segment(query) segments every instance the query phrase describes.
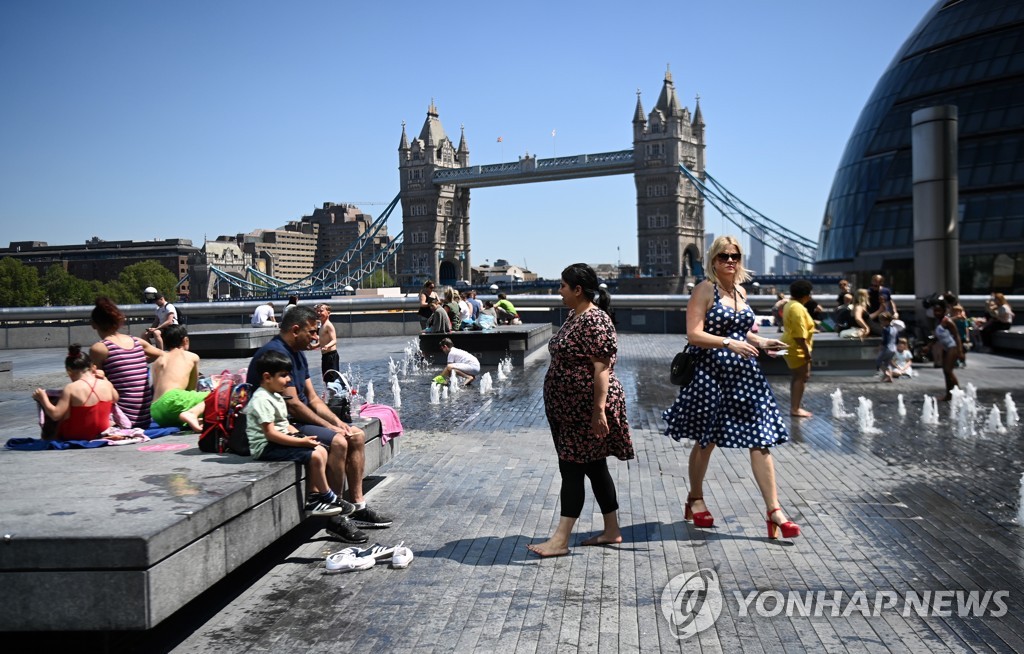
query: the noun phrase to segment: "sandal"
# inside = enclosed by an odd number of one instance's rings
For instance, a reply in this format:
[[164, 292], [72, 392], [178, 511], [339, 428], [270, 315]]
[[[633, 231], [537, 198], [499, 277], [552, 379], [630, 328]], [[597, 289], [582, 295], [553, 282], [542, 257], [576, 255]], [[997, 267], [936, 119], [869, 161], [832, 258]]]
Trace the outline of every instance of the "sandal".
[[693, 520], [694, 526], [701, 528], [709, 528], [713, 527], [714, 521], [712, 514], [708, 511], [694, 513], [691, 509], [693, 502], [704, 499], [701, 497], [693, 497], [688, 495], [684, 510], [684, 520]]

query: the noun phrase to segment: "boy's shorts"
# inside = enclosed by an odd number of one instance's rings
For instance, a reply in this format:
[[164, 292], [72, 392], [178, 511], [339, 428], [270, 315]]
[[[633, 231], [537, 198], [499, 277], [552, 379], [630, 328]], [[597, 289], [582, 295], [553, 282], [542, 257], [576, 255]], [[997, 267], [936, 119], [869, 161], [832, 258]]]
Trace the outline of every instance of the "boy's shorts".
[[313, 449], [306, 447], [296, 447], [281, 445], [277, 443], [267, 442], [263, 451], [257, 459], [261, 461], [292, 461], [304, 464], [308, 464], [312, 457]]
[[150, 411], [152, 420], [162, 427], [179, 427], [186, 426], [178, 417], [180, 413], [187, 411], [204, 402], [208, 392], [193, 391], [177, 389], [171, 389], [166, 392], [156, 401], [151, 404]]

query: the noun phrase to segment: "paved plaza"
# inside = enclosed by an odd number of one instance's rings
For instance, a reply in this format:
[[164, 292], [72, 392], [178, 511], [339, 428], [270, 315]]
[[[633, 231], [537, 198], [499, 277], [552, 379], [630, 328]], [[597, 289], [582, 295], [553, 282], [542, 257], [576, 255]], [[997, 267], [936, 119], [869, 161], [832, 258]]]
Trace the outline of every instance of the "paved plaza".
[[[715, 451], [704, 494], [715, 519], [714, 529], [699, 530], [683, 520], [689, 446], [663, 437], [661, 413], [675, 397], [667, 378], [668, 363], [681, 344], [681, 336], [623, 334], [617, 371], [625, 388], [637, 459], [609, 463], [617, 488], [625, 541], [618, 547], [573, 547], [569, 556], [542, 561], [527, 552], [525, 544], [547, 538], [558, 519], [559, 470], [543, 412], [542, 386], [547, 354], [534, 355], [485, 396], [472, 387], [433, 406], [429, 401], [430, 371], [410, 370], [401, 383], [401, 416], [406, 429], [399, 456], [377, 472], [367, 497], [373, 507], [395, 517], [393, 528], [368, 532], [371, 544], [405, 542], [417, 556], [405, 571], [382, 565], [360, 572], [326, 576], [323, 559], [344, 547], [311, 519], [150, 633], [78, 639], [114, 651], [235, 652], [531, 652], [1024, 651], [1024, 529], [1017, 523], [1024, 463], [1021, 428], [957, 436], [942, 404], [938, 427], [920, 424], [924, 394], [942, 391], [942, 371], [925, 367], [918, 378], [885, 385], [866, 377], [814, 376], [804, 402], [815, 416], [791, 425], [792, 441], [775, 450], [780, 501], [804, 534], [793, 541], [769, 541], [747, 451]], [[29, 387], [60, 383], [62, 352], [52, 349], [0, 353], [15, 362], [14, 380], [0, 391], [0, 417], [20, 435], [33, 435]], [[985, 415], [1009, 393], [1024, 402], [1024, 361], [974, 353], [959, 378], [974, 385]], [[374, 381], [377, 402], [394, 403], [386, 377], [389, 357], [400, 363], [410, 338], [384, 337], [343, 341], [341, 352], [357, 381]], [[872, 401], [878, 434], [862, 432], [856, 417], [833, 419], [831, 394], [839, 387], [852, 414], [861, 395]], [[600, 531], [600, 514], [589, 496], [573, 542]], [[58, 642], [62, 636], [7, 636], [22, 649]], [[212, 360], [202, 364], [207, 374], [245, 365], [245, 360]], [[788, 377], [771, 377], [780, 405], [788, 408]], [[33, 457], [77, 454], [5, 452], [31, 466]], [[897, 413], [901, 394], [907, 415]]]

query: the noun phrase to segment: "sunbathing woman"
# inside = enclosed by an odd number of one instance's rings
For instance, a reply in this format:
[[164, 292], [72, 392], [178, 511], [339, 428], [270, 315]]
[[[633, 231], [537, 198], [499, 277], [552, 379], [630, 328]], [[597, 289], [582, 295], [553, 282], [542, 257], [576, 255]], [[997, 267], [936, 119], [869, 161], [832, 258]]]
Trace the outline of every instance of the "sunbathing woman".
[[91, 316], [91, 323], [101, 340], [90, 348], [90, 356], [94, 364], [104, 372], [106, 377], [118, 391], [120, 398], [118, 404], [130, 422], [132, 427], [147, 428], [150, 424], [150, 406], [152, 398], [152, 389], [150, 385], [148, 363], [161, 355], [162, 351], [146, 341], [118, 332], [125, 322], [125, 316], [109, 298], [99, 297]]
[[103, 433], [112, 427], [111, 414], [119, 394], [110, 382], [96, 374], [96, 368], [78, 344], [69, 347], [65, 367], [71, 382], [64, 387], [56, 406], [52, 403], [44, 389], [38, 388], [33, 392], [33, 396], [50, 419], [59, 422], [57, 436], [58, 440], [91, 440], [101, 437]]

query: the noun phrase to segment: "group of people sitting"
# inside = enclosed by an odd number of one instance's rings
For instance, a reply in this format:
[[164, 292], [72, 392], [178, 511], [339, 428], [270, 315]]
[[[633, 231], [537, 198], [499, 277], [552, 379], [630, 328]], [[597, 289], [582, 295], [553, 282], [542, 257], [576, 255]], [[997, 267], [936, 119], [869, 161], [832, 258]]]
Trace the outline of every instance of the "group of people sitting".
[[478, 300], [476, 290], [467, 290], [463, 296], [457, 289], [449, 287], [445, 288], [443, 300], [438, 296], [434, 282], [427, 279], [419, 293], [419, 307], [418, 312], [421, 328], [425, 333], [449, 333], [457, 331], [490, 329], [497, 325], [521, 324], [519, 313], [503, 292], [499, 293], [497, 302]]
[[[247, 370], [246, 382], [255, 390], [244, 411], [250, 455], [257, 460], [299, 462], [307, 467], [308, 493], [305, 510], [314, 515], [334, 516], [327, 530], [345, 542], [362, 543], [368, 540], [358, 527], [388, 527], [392, 521], [366, 506], [362, 494], [365, 434], [361, 429], [343, 422], [319, 397], [310, 378], [306, 352], [319, 342], [332, 348], [321, 353], [336, 370], [336, 341], [328, 305], [302, 306], [296, 304], [281, 318], [279, 334], [256, 352]], [[197, 391], [200, 357], [189, 350], [189, 338], [185, 326], [174, 324], [159, 328], [164, 350], [120, 331], [127, 319], [111, 300], [100, 297], [91, 313], [91, 322], [101, 339], [86, 352], [78, 345], [71, 345], [64, 365], [70, 381], [54, 401], [42, 387], [32, 393], [49, 419], [58, 423], [57, 438], [64, 440], [87, 440], [122, 437], [115, 433], [115, 416], [124, 414], [125, 427], [144, 429], [155, 426], [202, 431], [207, 392]], [[351, 503], [339, 498], [347, 480]]]
[[91, 313], [91, 324], [101, 339], [85, 352], [78, 343], [70, 347], [64, 366], [70, 379], [55, 403], [44, 389], [38, 388], [33, 394], [48, 418], [57, 423], [57, 437], [64, 440], [91, 440], [102, 437], [116, 439], [126, 436], [117, 429], [147, 429], [154, 423], [162, 427], [177, 427], [199, 431], [206, 393], [196, 392], [199, 356], [189, 351], [187, 328], [177, 323], [155, 325], [145, 332], [161, 344], [163, 349], [157, 348], [148, 341], [120, 332], [126, 320], [125, 316], [109, 298], [100, 297]]

